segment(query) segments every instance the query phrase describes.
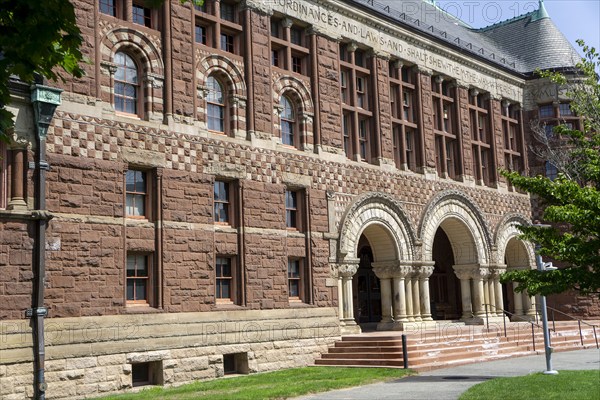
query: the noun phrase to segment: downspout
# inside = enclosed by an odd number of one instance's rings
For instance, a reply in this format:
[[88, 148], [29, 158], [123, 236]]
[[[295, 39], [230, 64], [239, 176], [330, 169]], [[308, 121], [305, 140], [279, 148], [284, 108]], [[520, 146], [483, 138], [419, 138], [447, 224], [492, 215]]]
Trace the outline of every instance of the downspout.
[[33, 291], [32, 308], [26, 311], [26, 316], [32, 318], [34, 357], [34, 387], [35, 399], [44, 400], [47, 387], [44, 374], [45, 366], [44, 319], [47, 315], [48, 311], [44, 304], [45, 266], [45, 233], [48, 221], [52, 218], [50, 214], [46, 209], [45, 193], [46, 187], [46, 171], [50, 169], [46, 159], [46, 137], [55, 109], [61, 103], [60, 90], [37, 84], [32, 87], [31, 100], [34, 111], [36, 130], [36, 141], [35, 160], [32, 167], [35, 167], [34, 180], [34, 208], [32, 215], [34, 221], [35, 231], [33, 251], [33, 269], [35, 274]]

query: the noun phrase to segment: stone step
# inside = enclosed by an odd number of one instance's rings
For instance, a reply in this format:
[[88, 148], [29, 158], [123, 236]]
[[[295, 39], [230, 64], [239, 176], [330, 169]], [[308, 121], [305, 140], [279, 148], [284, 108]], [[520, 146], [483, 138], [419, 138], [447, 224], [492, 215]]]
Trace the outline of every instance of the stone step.
[[403, 367], [403, 360], [399, 359], [384, 359], [380, 360], [366, 359], [318, 359], [314, 361], [316, 365], [341, 366], [367, 366], [390, 367]]

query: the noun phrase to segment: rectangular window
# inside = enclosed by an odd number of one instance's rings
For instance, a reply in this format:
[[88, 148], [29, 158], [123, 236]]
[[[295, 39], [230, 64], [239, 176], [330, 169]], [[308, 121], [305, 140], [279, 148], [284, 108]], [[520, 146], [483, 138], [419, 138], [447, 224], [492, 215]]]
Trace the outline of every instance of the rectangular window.
[[194, 4], [195, 11], [196, 10], [205, 13], [207, 12], [207, 0], [203, 1], [201, 5], [199, 4]]
[[227, 224], [230, 223], [230, 183], [222, 181], [214, 181], [214, 218], [215, 222]]
[[278, 50], [272, 50], [271, 53], [271, 63], [273, 66], [280, 67], [280, 63], [279, 52]]
[[559, 108], [560, 116], [562, 117], [569, 116], [573, 116], [573, 113], [571, 109], [570, 104], [566, 103], [561, 103], [560, 105], [559, 103]]
[[285, 195], [286, 220], [286, 227], [289, 228], [295, 228], [293, 229], [299, 228], [298, 219], [298, 213], [297, 192], [288, 190], [286, 190]]
[[133, 170], [128, 170], [126, 173], [126, 215], [129, 217], [148, 217], [146, 213], [146, 208], [148, 197], [148, 187], [147, 174], [145, 171]]
[[225, 133], [225, 120], [224, 116], [225, 112], [225, 108], [223, 105], [207, 102], [207, 121], [208, 129], [212, 131], [218, 132]]
[[368, 139], [369, 135], [368, 122], [366, 119], [360, 119], [359, 122], [359, 137], [360, 155], [363, 160], [368, 160]]
[[272, 19], [270, 24], [271, 30], [271, 36], [278, 38], [280, 37], [280, 25], [279, 20], [273, 19]]
[[231, 22], [235, 22], [235, 6], [232, 4], [221, 2], [220, 5], [220, 18], [227, 21]]
[[195, 25], [195, 42], [198, 43], [206, 45], [207, 41], [206, 28], [203, 26], [199, 25]]
[[343, 104], [344, 103], [348, 103], [348, 93], [347, 80], [347, 76], [348, 76], [346, 71], [341, 71], [340, 75], [341, 95]]
[[138, 254], [127, 254], [126, 287], [126, 299], [128, 303], [150, 304], [149, 293], [151, 285], [150, 282], [150, 258], [148, 255]]
[[539, 113], [541, 118], [545, 118], [554, 117], [554, 107], [551, 103], [546, 105], [541, 105], [539, 108]]
[[414, 133], [412, 130], [406, 129], [405, 136], [405, 145], [406, 159], [407, 165], [409, 169], [414, 171], [416, 168], [416, 158], [414, 150]]
[[290, 31], [290, 40], [293, 44], [301, 46], [303, 45], [302, 40], [303, 32], [301, 28], [296, 27], [292, 27]]
[[234, 38], [232, 35], [224, 34], [226, 33], [221, 33], [220, 40], [220, 46], [221, 50], [232, 53], [234, 52]]
[[358, 77], [357, 76], [356, 81], [357, 104], [358, 107], [365, 108], [366, 102], [366, 81], [364, 77]]
[[116, 9], [114, 0], [100, 0], [99, 5], [100, 11], [101, 13], [115, 17], [116, 15]]
[[217, 301], [235, 302], [234, 272], [232, 258], [230, 257], [218, 256], [216, 259], [215, 272], [216, 270], [216, 294], [215, 294]]
[[292, 300], [302, 300], [303, 294], [303, 259], [291, 258], [288, 261], [288, 280], [289, 298]]
[[140, 5], [133, 4], [132, 9], [132, 19], [134, 23], [148, 27], [152, 29], [152, 20], [151, 15], [152, 11], [150, 8], [144, 7]]
[[302, 58], [298, 56], [292, 56], [292, 71], [298, 73], [302, 73]]
[[350, 157], [351, 155], [351, 136], [350, 115], [348, 114], [344, 114], [343, 117], [342, 121], [343, 141], [344, 150], [347, 156]]

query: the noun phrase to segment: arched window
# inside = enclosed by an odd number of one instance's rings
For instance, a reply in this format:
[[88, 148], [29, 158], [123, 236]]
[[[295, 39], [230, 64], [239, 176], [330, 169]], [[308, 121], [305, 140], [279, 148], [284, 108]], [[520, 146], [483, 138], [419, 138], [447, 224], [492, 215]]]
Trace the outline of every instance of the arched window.
[[138, 114], [138, 98], [139, 84], [137, 67], [133, 59], [128, 55], [122, 52], [115, 53], [115, 64], [118, 66], [115, 74], [114, 95], [114, 104], [116, 111], [132, 114]]
[[281, 134], [282, 143], [286, 145], [295, 146], [296, 144], [296, 137], [297, 133], [295, 127], [296, 118], [294, 108], [292, 103], [288, 97], [282, 95], [281, 99], [280, 104], [282, 108], [280, 116]]
[[207, 80], [208, 93], [207, 98], [207, 124], [209, 130], [221, 132], [225, 132], [225, 104], [222, 85], [215, 77], [209, 76]]

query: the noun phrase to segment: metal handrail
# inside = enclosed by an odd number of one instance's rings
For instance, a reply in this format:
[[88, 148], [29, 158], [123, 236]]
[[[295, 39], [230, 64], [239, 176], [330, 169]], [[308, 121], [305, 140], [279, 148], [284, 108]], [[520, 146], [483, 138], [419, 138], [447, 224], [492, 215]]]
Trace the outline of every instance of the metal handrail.
[[[486, 317], [486, 324], [488, 332], [489, 330], [489, 323], [488, 310], [488, 306], [493, 307], [497, 310], [503, 311], [504, 333], [504, 337], [507, 338], [506, 319], [506, 314], [513, 316], [517, 314], [508, 311], [494, 305], [485, 303], [484, 305], [485, 309]], [[537, 327], [543, 329], [537, 322], [529, 321], [522, 321], [531, 324], [532, 342], [533, 351], [536, 351], [535, 340], [535, 332], [534, 327]]]
[[597, 349], [600, 348], [597, 335], [596, 330], [597, 325], [586, 322], [578, 318], [568, 314], [550, 306], [546, 307], [552, 311], [552, 323], [553, 327], [552, 330], [556, 333], [554, 313], [556, 312], [578, 322], [579, 333], [581, 345], [584, 346], [581, 325], [582, 323], [589, 326], [593, 329], [594, 336]]

